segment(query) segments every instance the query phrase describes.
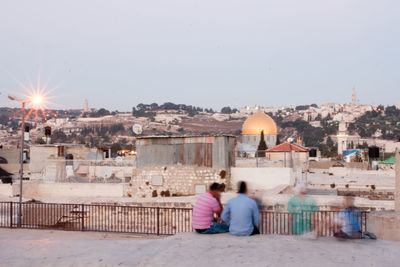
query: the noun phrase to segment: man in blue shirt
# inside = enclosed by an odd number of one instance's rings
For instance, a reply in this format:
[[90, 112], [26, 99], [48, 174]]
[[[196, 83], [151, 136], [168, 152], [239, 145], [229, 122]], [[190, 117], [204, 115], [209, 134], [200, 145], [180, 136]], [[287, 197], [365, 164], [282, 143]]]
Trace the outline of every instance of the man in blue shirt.
[[243, 182], [239, 182], [239, 189], [238, 194], [239, 194], [236, 198], [229, 200], [224, 209], [221, 216], [222, 220], [229, 224], [229, 231], [232, 235], [241, 236], [247, 236], [256, 234], [260, 233], [256, 226], [259, 222], [260, 218], [259, 210], [255, 200], [252, 199], [247, 196], [247, 187], [246, 183], [242, 181]]
[[354, 207], [354, 198], [351, 196], [345, 196], [344, 199], [344, 210], [338, 214], [335, 220], [335, 224], [340, 230], [334, 233], [334, 237], [349, 239], [358, 239], [362, 238], [361, 225], [361, 213], [358, 209]]

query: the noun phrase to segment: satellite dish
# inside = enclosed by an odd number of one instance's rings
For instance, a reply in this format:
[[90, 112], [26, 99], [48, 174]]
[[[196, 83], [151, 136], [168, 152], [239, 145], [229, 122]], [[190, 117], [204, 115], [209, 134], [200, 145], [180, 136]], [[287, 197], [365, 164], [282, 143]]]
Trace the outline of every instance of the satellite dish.
[[141, 125], [137, 124], [134, 124], [132, 127], [133, 134], [134, 132], [137, 136], [138, 135], [142, 134], [143, 130]]
[[288, 142], [291, 143], [295, 140], [294, 139], [290, 137], [290, 138], [287, 139]]

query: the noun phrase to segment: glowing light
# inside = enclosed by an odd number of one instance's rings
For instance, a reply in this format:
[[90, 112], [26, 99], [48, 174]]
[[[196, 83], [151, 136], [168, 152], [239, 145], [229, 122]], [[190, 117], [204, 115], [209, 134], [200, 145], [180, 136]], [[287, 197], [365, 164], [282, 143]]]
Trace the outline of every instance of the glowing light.
[[25, 90], [25, 94], [21, 94], [21, 97], [15, 98], [17, 97], [12, 96], [13, 99], [14, 97], [17, 101], [26, 103], [28, 110], [24, 120], [29, 120], [30, 116], [34, 113], [35, 128], [37, 123], [38, 117], [41, 116], [44, 120], [48, 120], [48, 115], [44, 114], [47, 112], [52, 114], [52, 111], [48, 109], [50, 105], [55, 106], [57, 105], [49, 101], [50, 99], [55, 98], [49, 95], [56, 89], [56, 87], [50, 88], [48, 86], [48, 81], [42, 85], [40, 81], [40, 75], [35, 86], [30, 80], [28, 86], [19, 81], [15, 81]]
[[39, 95], [35, 96], [32, 98], [32, 103], [36, 106], [40, 105], [41, 104], [43, 100], [41, 96]]

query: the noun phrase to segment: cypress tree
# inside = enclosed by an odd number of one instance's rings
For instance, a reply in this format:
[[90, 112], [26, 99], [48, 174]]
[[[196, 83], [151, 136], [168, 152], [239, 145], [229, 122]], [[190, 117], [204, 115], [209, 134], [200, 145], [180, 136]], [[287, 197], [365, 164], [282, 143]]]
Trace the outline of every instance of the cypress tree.
[[261, 131], [260, 141], [257, 149], [258, 157], [265, 157], [265, 151], [267, 148], [267, 147], [264, 137], [264, 131]]

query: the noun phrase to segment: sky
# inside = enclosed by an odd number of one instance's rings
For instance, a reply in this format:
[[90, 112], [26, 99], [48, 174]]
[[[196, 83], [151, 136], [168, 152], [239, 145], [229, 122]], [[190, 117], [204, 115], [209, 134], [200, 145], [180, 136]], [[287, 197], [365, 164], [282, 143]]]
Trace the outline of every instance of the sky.
[[20, 84], [36, 83], [40, 76], [41, 85], [48, 81], [48, 88], [56, 88], [52, 93], [52, 108], [83, 108], [84, 99], [88, 100], [90, 107], [97, 108], [104, 107], [111, 110], [129, 111], [139, 103], [158, 103], [171, 102], [219, 109], [224, 106], [241, 107], [249, 105], [272, 106], [292, 106], [304, 104], [332, 102], [342, 103], [351, 101], [352, 88], [356, 88], [358, 101], [363, 104], [390, 105], [400, 102], [400, 1], [396, 0], [259, 0], [149, 0], [143, 1], [63, 0], [36, 1], [2, 0], [0, 6], [0, 106], [19, 106], [7, 98], [7, 94], [21, 94], [24, 90]]

